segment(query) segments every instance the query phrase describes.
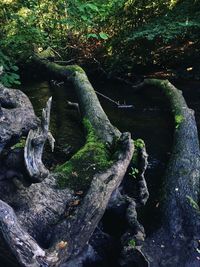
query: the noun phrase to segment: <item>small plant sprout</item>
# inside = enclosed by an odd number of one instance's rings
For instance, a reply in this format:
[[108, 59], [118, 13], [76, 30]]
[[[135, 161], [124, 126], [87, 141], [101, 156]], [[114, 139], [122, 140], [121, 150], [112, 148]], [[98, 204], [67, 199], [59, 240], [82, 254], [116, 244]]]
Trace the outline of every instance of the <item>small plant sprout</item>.
[[133, 239], [131, 239], [128, 244], [132, 249], [135, 249], [136, 245], [136, 241]]
[[131, 167], [131, 172], [128, 174], [131, 176], [135, 179], [136, 179], [136, 177], [139, 172], [140, 171], [136, 168]]

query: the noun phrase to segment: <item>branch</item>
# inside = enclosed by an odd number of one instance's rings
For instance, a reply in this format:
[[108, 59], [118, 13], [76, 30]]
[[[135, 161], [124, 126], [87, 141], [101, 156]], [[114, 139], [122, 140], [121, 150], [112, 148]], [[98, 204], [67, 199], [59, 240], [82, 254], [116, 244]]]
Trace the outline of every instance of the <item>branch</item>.
[[49, 172], [44, 165], [42, 161], [42, 156], [45, 143], [48, 139], [51, 146], [53, 152], [54, 147], [54, 143], [55, 141], [53, 137], [49, 132], [50, 116], [50, 112], [52, 100], [52, 98], [51, 97], [48, 101], [45, 109], [43, 109], [42, 116], [41, 124], [38, 128], [34, 130], [30, 130], [30, 131], [27, 138], [24, 151], [24, 156], [26, 168], [30, 177], [31, 177], [34, 182], [41, 182], [44, 178], [48, 176]]
[[37, 243], [22, 227], [19, 223], [15, 214], [13, 210], [9, 205], [4, 202], [0, 200], [0, 228], [4, 238], [13, 253], [16, 257], [21, 266], [28, 267], [34, 267], [49, 266], [45, 259], [45, 251], [41, 249]]

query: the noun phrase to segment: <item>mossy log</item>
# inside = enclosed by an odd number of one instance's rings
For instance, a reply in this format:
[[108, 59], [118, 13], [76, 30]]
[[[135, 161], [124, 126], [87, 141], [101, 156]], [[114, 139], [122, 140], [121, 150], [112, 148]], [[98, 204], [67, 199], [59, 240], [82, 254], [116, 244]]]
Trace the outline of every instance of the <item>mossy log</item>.
[[[67, 162], [56, 169], [55, 173], [50, 173], [48, 177], [38, 183], [25, 187], [18, 180], [17, 184], [10, 181], [5, 185], [7, 189], [6, 193], [1, 195], [0, 216], [1, 231], [4, 237], [1, 241], [0, 253], [3, 257], [3, 253], [8, 245], [12, 254], [8, 258], [14, 262], [13, 254], [17, 262], [22, 266], [62, 266], [63, 262], [67, 266], [73, 266], [74, 261], [87, 245], [105, 210], [112, 194], [120, 185], [132, 158], [134, 150], [134, 146], [129, 133], [122, 133], [112, 125], [104, 112], [92, 87], [84, 71], [79, 66], [71, 66], [63, 67], [40, 59], [39, 62], [53, 73], [61, 76], [72, 81], [75, 86], [84, 126], [87, 134], [87, 138], [85, 146]], [[74, 191], [69, 189], [71, 180], [75, 180], [75, 187], [72, 189], [78, 190], [77, 186], [84, 189], [83, 196], [78, 196]], [[68, 210], [72, 206], [77, 208], [70, 214]], [[142, 171], [140, 179], [144, 179]], [[69, 179], [71, 174], [73, 179]], [[147, 185], [142, 182], [142, 186]], [[2, 240], [6, 241], [6, 245]]]
[[194, 113], [187, 105], [181, 92], [168, 81], [166, 80], [146, 79], [143, 84], [149, 86], [153, 86], [159, 88], [169, 103], [174, 120], [174, 141], [172, 153], [168, 165], [164, 179], [162, 208], [163, 212], [163, 220], [161, 229], [159, 230], [146, 240], [143, 250], [153, 267], [160, 266], [199, 266], [198, 251], [200, 236], [200, 213], [198, 205], [199, 197], [200, 160], [200, 155], [198, 135]]

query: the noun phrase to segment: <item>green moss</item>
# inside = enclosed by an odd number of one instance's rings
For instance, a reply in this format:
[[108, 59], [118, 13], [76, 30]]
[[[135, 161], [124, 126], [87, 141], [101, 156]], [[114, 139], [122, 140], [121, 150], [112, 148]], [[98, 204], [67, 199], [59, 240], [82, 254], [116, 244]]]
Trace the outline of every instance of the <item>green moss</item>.
[[89, 120], [84, 117], [83, 122], [84, 126], [87, 132], [86, 144], [67, 162], [60, 166], [56, 168], [56, 172], [60, 174], [58, 177], [58, 184], [60, 188], [70, 187], [76, 190], [83, 190], [87, 189], [89, 185], [94, 174], [103, 170], [109, 167], [112, 163], [110, 158], [110, 154], [106, 145], [100, 141], [96, 135], [94, 130]]
[[48, 48], [39, 53], [38, 56], [43, 59], [47, 59], [51, 57], [53, 57], [54, 59], [55, 55], [51, 48], [49, 46]]
[[135, 249], [136, 245], [136, 241], [133, 239], [131, 239], [128, 244], [132, 249]]
[[137, 148], [144, 148], [145, 144], [143, 140], [141, 139], [136, 139], [138, 140], [134, 140], [134, 146]]
[[137, 166], [138, 162], [138, 150], [143, 148], [145, 145], [144, 141], [142, 139], [138, 139], [133, 141], [135, 149], [134, 150], [133, 156], [132, 159], [132, 163], [135, 165], [133, 166]]
[[25, 147], [26, 139], [25, 137], [21, 137], [21, 138], [18, 143], [17, 143], [11, 147], [11, 149], [22, 148], [24, 148]]
[[67, 69], [68, 70], [72, 72], [74, 72], [85, 73], [83, 69], [79, 66], [77, 65], [70, 65], [66, 67]]
[[177, 129], [183, 121], [184, 119], [185, 118], [181, 115], [175, 115], [175, 128]]

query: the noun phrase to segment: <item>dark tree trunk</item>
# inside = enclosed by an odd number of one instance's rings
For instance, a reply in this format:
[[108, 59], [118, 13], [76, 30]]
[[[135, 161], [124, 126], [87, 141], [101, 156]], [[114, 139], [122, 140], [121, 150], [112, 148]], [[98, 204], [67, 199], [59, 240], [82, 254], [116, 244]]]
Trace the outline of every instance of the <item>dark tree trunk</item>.
[[194, 111], [188, 108], [181, 91], [176, 88], [168, 81], [150, 79], [144, 81], [144, 84], [155, 86], [161, 90], [164, 97], [168, 100], [174, 119], [174, 141], [173, 150], [169, 161], [164, 180], [162, 208], [163, 212], [163, 221], [161, 229], [146, 240], [145, 244], [142, 250], [148, 257], [150, 262], [150, 266], [199, 266], [198, 251], [200, 236], [200, 213], [198, 205], [199, 197], [200, 160], [200, 155], [198, 135], [194, 114]]

